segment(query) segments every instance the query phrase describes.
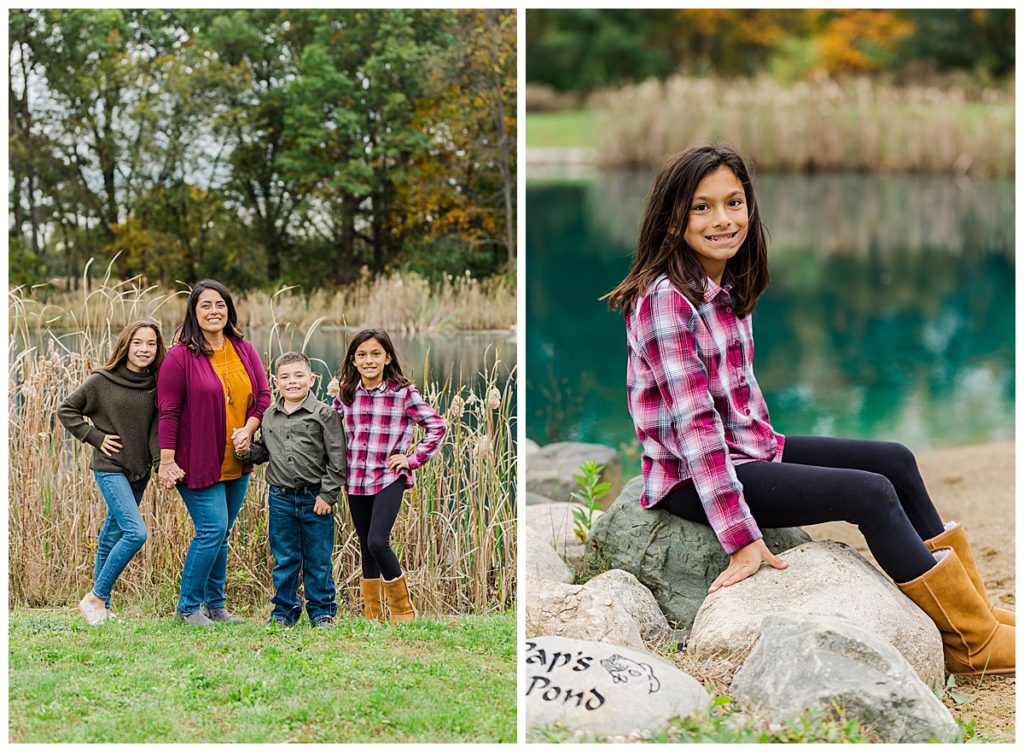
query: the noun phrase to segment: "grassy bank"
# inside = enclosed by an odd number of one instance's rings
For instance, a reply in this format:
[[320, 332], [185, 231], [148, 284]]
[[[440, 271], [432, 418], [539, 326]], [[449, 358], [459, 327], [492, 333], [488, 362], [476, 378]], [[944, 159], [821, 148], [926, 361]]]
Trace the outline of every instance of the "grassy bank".
[[[447, 382], [419, 384], [425, 399], [443, 415], [450, 427], [436, 456], [416, 473], [416, 486], [407, 492], [391, 538], [421, 611], [436, 614], [483, 613], [508, 610], [514, 602], [516, 574], [514, 376], [503, 377], [496, 359], [483, 376], [479, 392]], [[93, 449], [77, 441], [56, 420], [57, 407], [109, 353], [120, 327], [102, 326], [82, 329], [77, 352], [65, 352], [53, 341], [44, 353], [30, 347], [32, 332], [23, 325], [10, 340], [9, 415], [10, 498], [19, 500], [9, 506], [10, 596], [13, 605], [37, 607], [75, 604], [91, 583], [98, 531], [107, 511], [89, 468]], [[151, 481], [140, 506], [150, 539], [123, 573], [114, 590], [115, 609], [130, 603], [168, 609], [174, 601], [193, 526], [176, 491], [165, 491]], [[253, 472], [246, 500], [231, 535], [228, 568], [228, 597], [231, 605], [265, 608], [271, 593], [271, 559], [267, 539], [267, 489], [262, 465]], [[336, 511], [334, 574], [342, 600], [355, 609], [359, 584], [359, 547], [346, 503]], [[144, 307], [138, 299], [126, 302], [127, 309]], [[106, 318], [116, 318], [113, 303]]]
[[[428, 333], [461, 330], [513, 329], [516, 321], [516, 282], [500, 276], [479, 280], [468, 276], [446, 277], [434, 284], [415, 274], [397, 274], [365, 279], [352, 285], [326, 290], [305, 291], [296, 287], [285, 287], [273, 293], [258, 291], [232, 292], [241, 328], [291, 325], [305, 330], [317, 325], [380, 328], [403, 333]], [[130, 319], [144, 313], [158, 318], [168, 335], [181, 323], [189, 290], [147, 286], [141, 278], [117, 281], [109, 265], [100, 277], [88, 278], [88, 268], [79, 291], [67, 291], [54, 285], [28, 290], [19, 287], [9, 294], [11, 330], [40, 330], [46, 328], [66, 330], [113, 328], [118, 331]]]
[[593, 148], [597, 141], [595, 112], [588, 110], [571, 110], [555, 112], [529, 112], [526, 117], [526, 144], [528, 149], [539, 148]]
[[9, 741], [14, 743], [125, 742], [139, 743], [244, 742], [453, 742], [514, 741], [516, 732], [515, 617], [511, 615], [421, 621], [399, 627], [379, 627], [362, 619], [341, 619], [335, 629], [313, 630], [305, 624], [289, 629], [250, 624], [199, 630], [169, 619], [125, 618], [90, 629], [76, 612], [29, 612], [13, 610], [9, 627]]

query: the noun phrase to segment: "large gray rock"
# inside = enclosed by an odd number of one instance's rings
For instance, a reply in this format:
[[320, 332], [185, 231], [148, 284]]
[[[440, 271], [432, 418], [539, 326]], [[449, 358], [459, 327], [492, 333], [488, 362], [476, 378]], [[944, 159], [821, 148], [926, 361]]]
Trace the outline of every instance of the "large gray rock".
[[[587, 546], [606, 561], [609, 567], [629, 571], [652, 592], [672, 626], [684, 629], [690, 628], [711, 583], [728, 565], [729, 559], [709, 526], [684, 520], [664, 511], [642, 508], [638, 502], [643, 486], [642, 477], [638, 476], [629, 481], [615, 502], [594, 525]], [[798, 528], [762, 529], [766, 544], [772, 552], [778, 553], [808, 541], [809, 537]]]
[[535, 441], [531, 439], [527, 438], [524, 443], [524, 456], [530, 456], [535, 452], [540, 450], [540, 445]]
[[519, 659], [525, 662], [525, 680], [522, 686], [525, 697], [527, 731], [558, 724], [584, 736], [614, 738], [655, 732], [666, 727], [672, 718], [706, 713], [709, 705], [708, 694], [698, 682], [658, 656], [629, 648], [565, 638], [544, 636], [527, 640]]
[[697, 614], [687, 646], [687, 652], [699, 660], [717, 664], [725, 672], [739, 667], [759, 633], [765, 616], [781, 613], [818, 615], [844, 618], [886, 641], [900, 652], [928, 687], [940, 686], [944, 678], [942, 643], [938, 630], [927, 616], [857, 552], [844, 544], [825, 541], [807, 543], [780, 555], [790, 566], [781, 570], [764, 565], [754, 576], [709, 595]]
[[526, 553], [526, 580], [539, 580], [543, 579], [563, 583], [572, 583], [574, 579], [573, 573], [566, 565], [548, 542], [539, 537], [530, 535], [526, 537], [525, 545]]
[[656, 600], [649, 590], [631, 574], [623, 570], [612, 569], [603, 573], [585, 583], [584, 588], [604, 596], [611, 602], [622, 606], [632, 617], [637, 624], [644, 644], [652, 650], [657, 650], [672, 637], [672, 631]]
[[526, 616], [525, 623], [527, 636], [551, 635], [582, 639], [641, 649], [645, 648], [638, 622], [624, 606], [605, 593], [578, 585], [558, 583], [547, 580], [533, 580], [526, 583]]
[[872, 725], [883, 741], [902, 742], [954, 741], [960, 739], [958, 726], [944, 705], [922, 681], [900, 653], [887, 642], [873, 633], [841, 618], [802, 614], [774, 614], [763, 619], [757, 643], [731, 684], [731, 692], [740, 703], [756, 713], [781, 721], [796, 719], [808, 708], [826, 716], [835, 715], [837, 705], [847, 717]]
[[569, 565], [582, 559], [584, 552], [583, 544], [573, 531], [574, 525], [573, 510], [583, 508], [580, 504], [557, 503], [529, 505], [525, 511], [527, 532], [531, 535], [550, 544], [558, 555]]
[[623, 486], [620, 460], [617, 451], [613, 448], [602, 445], [576, 442], [555, 442], [527, 454], [525, 459], [526, 467], [527, 491], [562, 502], [572, 501], [571, 493], [580, 491], [580, 486], [575, 477], [584, 461], [591, 460], [605, 466], [600, 479], [611, 484], [609, 492], [601, 501], [602, 508], [607, 508], [619, 494]]

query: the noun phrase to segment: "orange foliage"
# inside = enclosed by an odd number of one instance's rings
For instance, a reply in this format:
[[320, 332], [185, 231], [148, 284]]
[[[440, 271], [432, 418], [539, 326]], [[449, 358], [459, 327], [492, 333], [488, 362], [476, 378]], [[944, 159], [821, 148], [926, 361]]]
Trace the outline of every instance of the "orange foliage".
[[823, 28], [815, 37], [820, 59], [820, 69], [830, 74], [857, 73], [881, 69], [902, 40], [914, 32], [914, 25], [897, 11], [860, 9], [856, 10], [825, 11], [827, 20]]

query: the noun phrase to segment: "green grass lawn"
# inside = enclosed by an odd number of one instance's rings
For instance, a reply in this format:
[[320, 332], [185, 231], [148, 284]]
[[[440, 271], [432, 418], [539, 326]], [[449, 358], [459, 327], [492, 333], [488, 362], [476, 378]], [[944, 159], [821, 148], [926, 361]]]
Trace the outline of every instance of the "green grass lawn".
[[126, 618], [89, 628], [76, 612], [66, 610], [11, 612], [9, 623], [9, 742], [17, 742], [443, 742], [515, 741], [516, 733], [515, 615], [426, 619], [393, 628], [350, 617], [340, 618], [334, 629], [312, 630], [306, 622], [290, 629], [252, 624], [197, 629], [170, 619]]
[[558, 148], [577, 147], [594, 148], [596, 144], [596, 116], [592, 111], [584, 110], [531, 113], [526, 114], [526, 140], [527, 148]]

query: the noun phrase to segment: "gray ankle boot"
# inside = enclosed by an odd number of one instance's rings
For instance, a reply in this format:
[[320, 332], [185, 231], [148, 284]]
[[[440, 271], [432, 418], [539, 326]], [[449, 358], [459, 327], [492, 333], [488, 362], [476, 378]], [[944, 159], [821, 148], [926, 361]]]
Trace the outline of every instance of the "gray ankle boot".
[[195, 626], [201, 626], [206, 627], [214, 624], [207, 616], [204, 610], [200, 609], [195, 611], [187, 613], [181, 612], [176, 612], [176, 618], [188, 624]]
[[239, 624], [244, 623], [244, 619], [233, 615], [224, 607], [212, 608], [203, 605], [202, 611], [210, 621], [229, 624]]

